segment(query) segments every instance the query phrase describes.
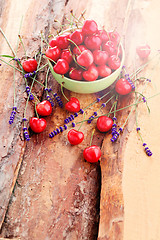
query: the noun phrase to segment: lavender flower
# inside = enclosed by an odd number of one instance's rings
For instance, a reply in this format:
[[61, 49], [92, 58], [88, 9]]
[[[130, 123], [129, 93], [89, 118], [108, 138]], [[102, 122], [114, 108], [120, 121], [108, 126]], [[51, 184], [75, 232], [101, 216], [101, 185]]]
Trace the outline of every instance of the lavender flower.
[[33, 100], [34, 98], [30, 90], [30, 87], [28, 86], [26, 86], [26, 91], [28, 96], [29, 94], [29, 100]]
[[53, 108], [54, 104], [50, 96], [48, 95], [47, 94], [47, 99], [51, 104], [51, 105]]
[[16, 113], [17, 108], [15, 107], [13, 107], [12, 110], [10, 117], [9, 124], [11, 124], [15, 121], [14, 120]]
[[27, 141], [31, 140], [30, 139], [29, 135], [27, 131], [27, 128], [25, 127], [23, 129], [24, 133], [24, 137], [26, 140]]

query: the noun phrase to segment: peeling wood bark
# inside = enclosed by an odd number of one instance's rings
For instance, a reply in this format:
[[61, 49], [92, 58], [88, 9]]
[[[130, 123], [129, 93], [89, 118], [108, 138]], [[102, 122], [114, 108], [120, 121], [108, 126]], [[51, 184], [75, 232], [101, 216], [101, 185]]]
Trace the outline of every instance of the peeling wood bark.
[[[159, 113], [155, 114], [159, 106], [160, 98], [152, 99], [151, 104], [152, 113], [150, 117], [146, 117], [146, 112], [143, 106], [139, 108], [141, 113], [140, 122], [144, 129], [143, 133], [155, 151], [152, 162], [145, 156], [139, 144], [137, 151], [133, 151], [133, 144], [137, 144], [137, 135], [134, 130], [135, 118], [133, 114], [118, 143], [110, 144], [110, 135], [100, 134], [96, 130], [93, 142], [102, 148], [102, 156], [100, 164], [91, 165], [85, 162], [82, 156], [83, 149], [88, 146], [92, 130], [96, 124], [82, 126], [85, 136], [85, 141], [78, 146], [69, 146], [67, 139], [67, 132], [57, 136], [52, 140], [48, 138], [48, 133], [62, 123], [67, 114], [56, 106], [52, 115], [47, 118], [48, 125], [44, 133], [39, 135], [33, 134], [30, 143], [24, 144], [21, 126], [21, 120], [26, 98], [24, 91], [24, 83], [20, 75], [16, 72], [17, 99], [19, 110], [14, 126], [8, 126], [8, 121], [12, 106], [13, 92], [13, 71], [3, 64], [1, 71], [0, 96], [3, 100], [0, 106], [0, 136], [2, 140], [0, 147], [1, 160], [0, 165], [0, 209], [1, 239], [9, 238], [16, 239], [63, 239], [110, 240], [129, 240], [141, 238], [147, 240], [160, 238], [158, 226], [158, 216], [159, 206], [155, 199], [158, 199], [158, 190], [159, 168], [159, 151], [157, 145], [158, 138], [155, 127], [160, 118]], [[134, 69], [135, 46], [143, 39], [148, 39], [152, 48], [159, 47], [159, 36], [155, 39], [155, 35], [157, 36], [156, 19], [159, 13], [155, 6], [160, 4], [155, 0], [151, 1], [124, 0], [120, 1], [114, 0], [108, 1], [104, 0], [98, 1], [93, 0], [76, 2], [72, 0], [62, 1], [44, 0], [40, 2], [31, 0], [24, 2], [17, 0], [8, 2], [0, 0], [0, 22], [2, 27], [12, 44], [16, 47], [16, 42], [22, 11], [24, 16], [23, 24], [21, 32], [28, 56], [32, 56], [38, 51], [40, 43], [39, 32], [43, 31], [46, 37], [58, 29], [58, 24], [53, 22], [55, 17], [64, 23], [66, 15], [72, 8], [78, 16], [86, 7], [86, 16], [94, 19], [101, 25], [108, 29], [117, 28], [118, 32], [122, 35], [126, 53], [126, 64], [131, 73]], [[65, 90], [65, 94], [69, 97], [73, 96], [78, 97], [83, 107], [94, 101], [99, 94], [85, 95], [75, 94]], [[156, 84], [158, 90], [160, 86], [153, 72], [156, 68], [156, 76], [159, 75], [159, 66], [156, 61], [144, 70], [143, 74], [151, 74]], [[48, 85], [60, 94], [60, 87], [50, 75]], [[122, 124], [128, 114], [128, 110], [118, 113], [118, 124]], [[6, 44], [3, 39], [0, 48], [0, 53], [10, 53]], [[42, 88], [35, 86], [34, 90], [41, 99], [45, 98]], [[34, 108], [31, 103], [28, 109], [27, 117], [34, 116]], [[124, 101], [133, 103], [133, 99], [127, 97], [121, 101], [120, 106], [125, 105]], [[150, 124], [155, 138], [150, 138], [150, 133], [146, 133]], [[23, 49], [19, 45], [18, 54], [23, 57]], [[92, 114], [94, 110], [92, 106], [87, 112], [88, 116]], [[39, 78], [43, 82], [46, 73], [42, 73]], [[153, 220], [153, 226], [148, 225], [149, 219]], [[136, 65], [144, 63], [136, 59]], [[150, 86], [150, 92], [154, 94], [154, 89]], [[137, 208], [141, 215], [135, 213]], [[156, 18], [149, 18], [155, 14]], [[154, 182], [153, 192], [151, 187]], [[156, 197], [152, 200], [152, 194]]]

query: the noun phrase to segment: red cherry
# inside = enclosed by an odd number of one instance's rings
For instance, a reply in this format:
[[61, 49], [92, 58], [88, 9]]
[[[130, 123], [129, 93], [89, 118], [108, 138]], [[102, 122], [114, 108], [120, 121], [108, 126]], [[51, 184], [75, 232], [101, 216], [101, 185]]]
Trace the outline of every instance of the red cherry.
[[97, 123], [97, 127], [100, 132], [105, 132], [109, 131], [112, 127], [113, 123], [113, 120], [110, 118], [106, 116], [102, 116], [98, 118]]
[[58, 47], [56, 46], [52, 48], [48, 48], [46, 51], [46, 57], [47, 57], [53, 60], [53, 61], [57, 61], [57, 59], [59, 59], [61, 53], [61, 49]]
[[94, 59], [93, 60], [93, 55], [91, 51], [89, 50], [84, 50], [77, 58], [77, 62], [78, 64], [87, 68], [92, 64]]
[[98, 31], [98, 27], [97, 23], [93, 20], [86, 20], [85, 19], [84, 24], [82, 28], [82, 33], [85, 35], [91, 35], [97, 32]]
[[103, 29], [104, 30], [99, 30], [98, 32], [98, 36], [99, 36], [102, 42], [103, 43], [107, 43], [105, 42], [109, 41], [109, 34]]
[[118, 32], [114, 30], [115, 31], [110, 31], [109, 34], [110, 41], [112, 41], [116, 47], [120, 42], [120, 36]]
[[36, 105], [36, 109], [37, 113], [41, 116], [47, 116], [51, 114], [52, 112], [52, 107], [50, 102], [46, 100], [45, 100], [41, 102]]
[[71, 129], [68, 133], [68, 138], [69, 142], [73, 145], [77, 145], [81, 143], [83, 141], [84, 137], [84, 136], [83, 132], [78, 131], [73, 129]]
[[32, 117], [30, 120], [29, 124], [31, 129], [36, 133], [40, 133], [40, 132], [44, 131], [44, 130], [46, 127], [46, 120], [42, 118]]
[[65, 105], [66, 110], [70, 112], [79, 112], [80, 108], [80, 103], [78, 99], [74, 97], [70, 98], [70, 99]]
[[82, 33], [82, 30], [76, 30], [70, 35], [70, 39], [77, 45], [83, 44], [82, 43], [84, 39], [84, 37]]
[[[84, 50], [88, 50], [87, 49], [84, 45], [79, 45], [77, 49], [76, 45], [73, 49], [73, 54], [78, 55], [80, 55], [82, 51], [83, 53]], [[79, 50], [80, 48], [80, 52]], [[78, 50], [78, 48], [79, 48], [79, 49]]]
[[69, 45], [70, 42], [67, 40], [70, 38], [70, 34], [66, 33], [66, 34], [61, 35], [56, 38], [57, 42], [57, 46], [62, 49], [66, 49]]
[[102, 46], [103, 51], [107, 51], [109, 55], [110, 56], [116, 54], [117, 51], [113, 42], [111, 41], [107, 41], [103, 46], [103, 48]]
[[95, 50], [100, 48], [102, 42], [101, 41], [100, 37], [97, 35], [89, 35], [91, 36], [87, 36], [84, 41], [85, 44], [87, 48], [91, 50]]
[[70, 70], [69, 75], [70, 78], [74, 80], [82, 80], [83, 79], [82, 72], [83, 74], [83, 70], [81, 69], [75, 69], [73, 66]]
[[149, 45], [147, 44], [143, 44], [145, 45], [141, 45], [136, 48], [136, 51], [138, 55], [141, 59], [145, 59], [148, 58], [149, 54], [150, 56], [151, 49]]
[[107, 52], [106, 51], [96, 50], [93, 52], [94, 62], [94, 63], [98, 65], [102, 65], [106, 64], [107, 61], [109, 56]]
[[69, 63], [67, 64], [71, 64], [71, 63], [73, 60], [72, 56], [69, 50], [67, 49], [63, 49], [61, 53], [61, 54], [60, 58], [63, 59], [64, 59]]
[[98, 72], [97, 67], [93, 64], [87, 69], [89, 70], [84, 71], [83, 74], [83, 78], [87, 81], [95, 81], [98, 77]]
[[115, 88], [116, 92], [120, 94], [121, 95], [125, 95], [131, 92], [132, 88], [130, 84], [126, 79], [122, 78], [118, 80], [115, 86]]
[[88, 147], [83, 151], [83, 155], [85, 160], [91, 163], [98, 162], [99, 158], [100, 160], [101, 155], [101, 151], [99, 147], [95, 145], [91, 145], [93, 146]]
[[113, 70], [115, 70], [119, 68], [121, 64], [120, 58], [115, 55], [113, 55], [109, 57], [108, 62], [108, 66]]
[[29, 60], [25, 60], [22, 64], [22, 68], [23, 66], [24, 71], [28, 72], [32, 72], [37, 70], [37, 61], [34, 59], [27, 59]]
[[51, 39], [49, 42], [49, 44], [52, 48], [56, 46], [57, 46], [57, 39]]
[[97, 67], [99, 77], [100, 76], [101, 77], [105, 77], [109, 76], [112, 72], [110, 68], [106, 65], [101, 65]]
[[55, 73], [63, 75], [67, 73], [69, 69], [69, 65], [67, 61], [64, 59], [58, 59], [57, 63], [54, 65], [53, 69], [55, 72]]

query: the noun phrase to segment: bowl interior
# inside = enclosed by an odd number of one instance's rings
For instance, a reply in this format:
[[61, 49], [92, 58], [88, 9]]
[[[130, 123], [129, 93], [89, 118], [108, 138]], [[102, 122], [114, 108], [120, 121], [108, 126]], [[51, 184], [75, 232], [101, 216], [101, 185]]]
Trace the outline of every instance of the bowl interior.
[[107, 77], [93, 81], [90, 82], [86, 81], [81, 81], [73, 80], [62, 75], [58, 74], [54, 72], [53, 67], [50, 61], [48, 60], [49, 65], [51, 72], [53, 76], [59, 84], [62, 84], [63, 82], [63, 86], [67, 89], [73, 92], [85, 94], [91, 93], [95, 93], [103, 90], [107, 88], [112, 84], [113, 84], [120, 74], [122, 67], [124, 64], [124, 58], [125, 58], [124, 54], [124, 50], [122, 45], [121, 43], [122, 54], [121, 63], [120, 67]]

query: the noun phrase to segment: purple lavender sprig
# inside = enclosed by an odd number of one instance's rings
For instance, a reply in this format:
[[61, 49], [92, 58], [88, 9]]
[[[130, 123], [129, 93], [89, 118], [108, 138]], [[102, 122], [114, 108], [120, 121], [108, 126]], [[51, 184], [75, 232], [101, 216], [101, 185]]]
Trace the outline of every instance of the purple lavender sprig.
[[17, 107], [14, 106], [12, 109], [12, 111], [10, 117], [9, 124], [11, 124], [15, 121], [14, 120], [16, 113]]
[[27, 128], [25, 127], [23, 127], [24, 139], [25, 137], [26, 141], [29, 141], [30, 139], [28, 132], [27, 133]]
[[145, 152], [147, 155], [148, 156], [152, 156], [152, 153], [150, 149], [146, 146], [148, 144], [144, 143], [143, 144], [143, 145]]
[[125, 65], [124, 64], [122, 68], [125, 72], [125, 77], [126, 79], [130, 84], [132, 88], [132, 90], [135, 90], [135, 86], [130, 77], [130, 76], [126, 71]]
[[63, 103], [61, 99], [57, 94], [58, 93], [53, 93], [53, 95], [56, 101], [61, 108], [63, 108]]
[[28, 78], [35, 75], [36, 73], [36, 71], [31, 72], [33, 73], [28, 73], [24, 74], [24, 78]]
[[33, 100], [34, 99], [33, 94], [32, 94], [29, 86], [26, 86], [26, 91], [28, 96], [29, 94], [29, 100]]

